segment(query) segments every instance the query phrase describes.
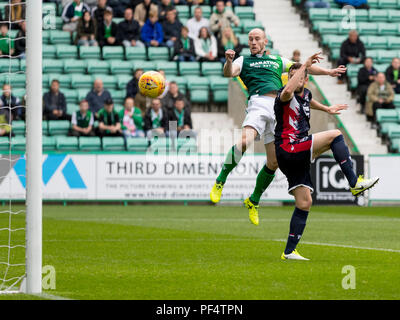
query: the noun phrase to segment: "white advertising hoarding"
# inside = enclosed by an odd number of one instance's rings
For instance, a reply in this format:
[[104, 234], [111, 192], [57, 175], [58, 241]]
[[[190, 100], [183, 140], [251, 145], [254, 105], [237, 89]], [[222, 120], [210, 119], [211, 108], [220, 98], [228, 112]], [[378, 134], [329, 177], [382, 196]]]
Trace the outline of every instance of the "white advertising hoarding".
[[386, 156], [372, 155], [369, 158], [369, 172], [371, 177], [380, 177], [379, 183], [375, 186], [369, 192], [369, 201], [400, 201], [400, 189], [397, 183], [398, 182], [397, 178], [400, 177], [400, 156], [390, 155]]

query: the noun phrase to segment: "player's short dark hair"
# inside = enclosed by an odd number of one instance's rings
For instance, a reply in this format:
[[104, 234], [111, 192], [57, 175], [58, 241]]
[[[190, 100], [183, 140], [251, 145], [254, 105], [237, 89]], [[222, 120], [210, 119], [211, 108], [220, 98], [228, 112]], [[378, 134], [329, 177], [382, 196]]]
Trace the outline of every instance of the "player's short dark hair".
[[[293, 70], [297, 70], [301, 68], [302, 66], [302, 64], [297, 62], [295, 63], [289, 68], [289, 73], [288, 71], [289, 75], [290, 75], [290, 74]], [[308, 73], [307, 69], [305, 69], [305, 77], [307, 77]]]

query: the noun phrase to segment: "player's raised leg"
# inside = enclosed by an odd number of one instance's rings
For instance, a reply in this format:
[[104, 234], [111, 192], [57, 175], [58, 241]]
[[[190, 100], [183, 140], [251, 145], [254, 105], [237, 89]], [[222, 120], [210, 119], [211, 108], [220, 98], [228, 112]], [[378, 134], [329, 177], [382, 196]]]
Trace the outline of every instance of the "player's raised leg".
[[254, 141], [258, 134], [258, 133], [254, 128], [249, 126], [245, 126], [242, 130], [242, 135], [239, 141], [233, 146], [229, 150], [224, 163], [220, 172], [212, 189], [210, 194], [210, 198], [213, 203], [217, 203], [220, 201], [223, 188], [228, 176], [236, 166], [237, 166], [246, 150]]
[[265, 145], [267, 157], [267, 162], [259, 172], [256, 180], [256, 184], [253, 192], [251, 196], [244, 201], [244, 203], [249, 212], [249, 218], [251, 222], [255, 225], [259, 225], [259, 217], [258, 212], [260, 199], [262, 195], [274, 179], [275, 175], [278, 165], [276, 157], [274, 141], [269, 143]]
[[351, 192], [355, 196], [359, 195], [374, 186], [378, 182], [379, 178], [366, 179], [361, 176], [357, 178], [356, 174], [353, 169], [353, 165], [347, 145], [346, 146], [342, 133], [336, 129], [318, 133], [313, 135], [313, 157], [314, 159], [323, 153], [331, 149], [336, 160], [349, 183]]
[[296, 249], [297, 245], [301, 238], [305, 228], [308, 216], [312, 203], [311, 191], [309, 187], [304, 186], [300, 186], [295, 189], [292, 192], [295, 198], [295, 208], [291, 218], [290, 225], [289, 234], [285, 250], [282, 254], [281, 259], [286, 260], [310, 260], [301, 256]]

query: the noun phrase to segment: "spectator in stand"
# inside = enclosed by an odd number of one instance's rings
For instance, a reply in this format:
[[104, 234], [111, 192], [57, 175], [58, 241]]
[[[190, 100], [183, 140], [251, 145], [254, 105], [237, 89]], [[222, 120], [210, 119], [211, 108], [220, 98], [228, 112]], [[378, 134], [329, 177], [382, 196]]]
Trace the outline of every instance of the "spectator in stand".
[[149, 18], [151, 12], [155, 13], [158, 17], [158, 8], [156, 4], [152, 3], [152, 1], [150, 0], [144, 0], [143, 2], [136, 6], [134, 14], [134, 19], [139, 22], [140, 26], [143, 27], [146, 22]]
[[22, 0], [11, 0], [11, 4], [7, 4], [5, 7], [5, 20], [9, 22], [12, 30], [19, 29], [20, 24], [24, 19], [25, 21], [25, 15], [26, 7], [25, 3], [22, 3]]
[[326, 1], [306, 1], [304, 5], [307, 10], [311, 8], [330, 8], [330, 4]]
[[176, 100], [183, 100], [185, 105], [185, 109], [189, 111], [190, 111], [191, 107], [190, 103], [188, 101], [183, 93], [179, 91], [179, 89], [178, 85], [175, 81], [171, 81], [169, 84], [169, 89], [168, 91], [161, 101], [162, 103], [163, 108], [164, 108], [169, 111], [173, 110]]
[[204, 0], [186, 0], [186, 3], [190, 6], [196, 6], [204, 4]]
[[168, 134], [168, 114], [167, 110], [162, 107], [160, 99], [157, 98], [152, 100], [150, 109], [146, 113], [144, 119], [144, 129], [147, 137], [150, 139], [155, 136], [164, 136]]
[[166, 15], [169, 10], [174, 10], [176, 13], [176, 10], [174, 6], [171, 2], [171, 0], [161, 0], [161, 2], [158, 7], [159, 21], [161, 23], [163, 23], [166, 19]]
[[199, 38], [195, 40], [195, 49], [196, 55], [199, 61], [214, 61], [216, 60], [218, 55], [217, 42], [215, 38], [209, 31], [207, 28], [204, 27], [200, 29], [199, 34]]
[[358, 88], [357, 86], [358, 101], [360, 103], [361, 107], [360, 113], [364, 113], [365, 111], [366, 96], [369, 87], [376, 79], [377, 74], [378, 74], [377, 70], [373, 67], [373, 62], [372, 58], [368, 57], [364, 60], [364, 66], [359, 70], [358, 75]]
[[[10, 116], [10, 110], [6, 108], [0, 108], [0, 136], [9, 136], [12, 129], [12, 124]], [[11, 122], [11, 127], [10, 125]]]
[[237, 57], [240, 53], [242, 49], [242, 47], [238, 39], [235, 35], [231, 27], [226, 27], [222, 30], [221, 35], [218, 39], [218, 57], [222, 63], [225, 63], [226, 59], [225, 58], [225, 54], [226, 50], [230, 49], [235, 51], [235, 57]]
[[155, 12], [150, 12], [149, 14], [149, 18], [143, 26], [141, 30], [141, 38], [143, 42], [144, 42], [146, 46], [151, 46], [158, 47], [163, 45], [164, 37], [164, 35], [163, 30], [161, 25], [158, 21], [158, 14]]
[[194, 11], [194, 17], [193, 17], [187, 21], [187, 26], [189, 30], [189, 36], [194, 40], [198, 37], [200, 29], [203, 27], [209, 28], [209, 20], [203, 17], [202, 14], [202, 8], [200, 7], [196, 7]]
[[[254, 4], [253, 0], [241, 0], [237, 1], [237, 0], [233, 2], [234, 6], [253, 6]], [[234, 3], [237, 2], [237, 4]]]
[[66, 99], [64, 95], [60, 90], [60, 85], [58, 80], [54, 79], [51, 83], [50, 91], [44, 94], [43, 98], [44, 116], [45, 120], [70, 120], [70, 116], [66, 114], [67, 108]]
[[233, 24], [237, 27], [238, 26], [240, 22], [239, 18], [235, 15], [231, 9], [226, 9], [224, 1], [220, 0], [216, 1], [216, 7], [215, 12], [211, 15], [210, 20], [210, 28], [216, 37], [220, 34], [221, 30], [225, 28], [226, 27], [231, 27], [231, 24]]
[[87, 11], [91, 12], [90, 11], [90, 7], [81, 0], [74, 0], [65, 6], [62, 14], [62, 18], [64, 22], [63, 30], [68, 31], [72, 33], [76, 31], [79, 19], [80, 18], [82, 17], [84, 12]]
[[123, 17], [125, 12], [126, 8], [130, 7], [130, 0], [108, 0], [107, 3], [108, 5], [112, 7], [113, 11], [115, 17]]
[[356, 9], [369, 9], [369, 4], [368, 6], [367, 0], [335, 0], [336, 3], [340, 5], [339, 6], [343, 7], [347, 5], [353, 6]]
[[184, 26], [181, 31], [181, 36], [179, 40], [175, 42], [174, 49], [173, 58], [174, 60], [183, 61], [195, 61], [195, 54], [194, 41], [189, 36], [189, 32], [188, 27]]
[[170, 131], [173, 126], [175, 128], [175, 124], [172, 126], [171, 122], [176, 122], [176, 132], [170, 132], [170, 136], [177, 136], [181, 135], [188, 136], [190, 132], [186, 132], [192, 130], [192, 123], [191, 114], [189, 110], [185, 108], [185, 103], [183, 99], [177, 99], [174, 104], [174, 108], [169, 111], [168, 119], [170, 123]]
[[26, 22], [24, 21], [20, 23], [20, 29], [17, 34], [15, 42], [15, 55], [22, 59], [25, 59], [26, 41]]
[[209, 5], [213, 7], [214, 6], [216, 6], [218, 2], [223, 2], [224, 4], [224, 6], [232, 7], [233, 5], [233, 1], [235, 0], [210, 0], [209, 3]]
[[92, 17], [89, 11], [85, 11], [83, 15], [79, 20], [77, 28], [76, 44], [79, 46], [98, 46], [98, 44], [96, 40], [96, 30], [97, 28], [95, 20]]
[[127, 97], [130, 97], [134, 99], [136, 104], [142, 112], [142, 115], [144, 115], [146, 111], [146, 97], [139, 92], [138, 86], [138, 82], [141, 76], [144, 72], [144, 70], [142, 69], [136, 69], [134, 72], [133, 78], [128, 83], [126, 89], [127, 93]]
[[99, 136], [104, 137], [104, 136], [115, 137], [122, 136], [122, 132], [120, 120], [118, 113], [114, 109], [114, 105], [112, 99], [107, 99], [104, 104], [104, 108], [101, 109], [98, 113], [99, 123], [98, 132]]
[[144, 1], [142, 0], [131, 0], [130, 3], [130, 7], [133, 11], [134, 13], [135, 11], [136, 7]]
[[25, 109], [22, 105], [21, 100], [13, 95], [12, 94], [12, 89], [10, 85], [8, 84], [4, 84], [2, 88], [2, 94], [0, 98], [0, 109], [4, 108], [8, 109], [12, 116], [12, 120], [25, 120]]
[[15, 51], [15, 41], [10, 37], [9, 32], [8, 26], [7, 24], [4, 24], [0, 25], [0, 55], [5, 57], [2, 58], [8, 58], [9, 56], [13, 56]]
[[292, 58], [291, 60], [295, 62], [300, 62], [301, 58], [301, 54], [299, 50], [298, 51], [297, 49], [293, 51]]
[[126, 8], [124, 16], [124, 21], [122, 21], [118, 24], [117, 35], [117, 42], [122, 44], [125, 47], [144, 47], [144, 44], [139, 40], [140, 36], [140, 27], [138, 22], [133, 19], [133, 12], [131, 8]]
[[95, 19], [97, 26], [102, 25], [103, 25], [104, 19], [104, 14], [106, 10], [111, 11], [112, 13], [112, 8], [109, 6], [107, 6], [107, 0], [98, 0], [98, 4], [97, 5], [92, 11], [92, 17]]
[[103, 108], [105, 103], [105, 101], [110, 100], [112, 99], [111, 95], [109, 91], [104, 89], [103, 81], [100, 79], [96, 79], [94, 82], [93, 89], [87, 94], [86, 99], [88, 101], [89, 105], [89, 109], [94, 113], [96, 119], [97, 117], [98, 119], [98, 114], [99, 110]]
[[79, 106], [79, 110], [72, 114], [71, 123], [71, 131], [70, 135], [78, 137], [83, 136], [94, 136], [95, 134], [93, 128], [94, 122], [94, 118], [93, 114], [89, 109], [89, 105], [87, 100], [82, 100]]
[[175, 42], [179, 41], [181, 34], [182, 25], [180, 21], [176, 19], [176, 10], [172, 9], [167, 11], [166, 15], [166, 19], [163, 23], [162, 26], [164, 34], [164, 40], [166, 44], [169, 48], [173, 48], [175, 44]]
[[[340, 55], [338, 62], [338, 66], [342, 65], [346, 66], [348, 64], [358, 64], [363, 63], [365, 58], [366, 54], [365, 48], [363, 42], [359, 38], [358, 34], [356, 30], [350, 30], [348, 39], [343, 42], [341, 46]], [[338, 84], [343, 84], [344, 80], [345, 74], [338, 77]]]
[[112, 11], [110, 11], [106, 10], [104, 14], [104, 19], [103, 24], [98, 26], [97, 31], [97, 40], [99, 44], [101, 47], [106, 46], [113, 46], [118, 44], [116, 36], [117, 36], [117, 31], [118, 27], [116, 23], [112, 21], [113, 17], [113, 15]]
[[367, 93], [366, 113], [368, 121], [373, 121], [373, 128], [377, 128], [375, 123], [376, 119], [376, 110], [381, 108], [388, 109], [392, 109], [396, 107], [393, 104], [394, 96], [394, 92], [391, 84], [387, 81], [384, 73], [378, 73], [376, 79], [369, 87]]
[[393, 58], [392, 61], [391, 66], [388, 67], [385, 73], [387, 81], [391, 84], [394, 91], [398, 94], [400, 93], [400, 59], [398, 58]]
[[135, 107], [135, 102], [133, 98], [129, 97], [125, 99], [124, 108], [120, 113], [119, 117], [121, 121], [121, 125], [122, 131], [125, 137], [125, 138], [134, 137], [144, 137], [143, 124], [143, 119], [141, 111], [139, 108]]

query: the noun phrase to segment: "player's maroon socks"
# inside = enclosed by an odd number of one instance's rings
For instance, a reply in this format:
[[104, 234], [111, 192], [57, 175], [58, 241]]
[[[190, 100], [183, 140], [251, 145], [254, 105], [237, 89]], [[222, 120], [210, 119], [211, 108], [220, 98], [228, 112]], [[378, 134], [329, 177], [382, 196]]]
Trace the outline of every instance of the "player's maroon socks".
[[345, 143], [343, 136], [344, 135], [340, 135], [334, 139], [330, 146], [333, 153], [335, 159], [339, 164], [341, 169], [348, 181], [350, 186], [352, 188], [356, 185], [357, 181], [357, 177], [353, 169], [353, 165], [348, 148]]
[[295, 249], [302, 235], [305, 228], [308, 215], [309, 212], [307, 211], [302, 210], [296, 207], [295, 208], [295, 209], [292, 216], [290, 224], [290, 229], [287, 244], [284, 253], [288, 254], [292, 253]]

